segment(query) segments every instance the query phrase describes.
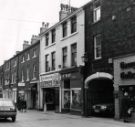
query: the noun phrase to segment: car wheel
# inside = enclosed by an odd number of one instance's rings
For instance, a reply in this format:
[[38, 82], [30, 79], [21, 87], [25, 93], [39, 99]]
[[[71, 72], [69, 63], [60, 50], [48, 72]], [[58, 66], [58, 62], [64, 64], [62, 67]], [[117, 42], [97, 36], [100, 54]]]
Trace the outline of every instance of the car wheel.
[[16, 121], [16, 117], [12, 117], [12, 121], [15, 122]]

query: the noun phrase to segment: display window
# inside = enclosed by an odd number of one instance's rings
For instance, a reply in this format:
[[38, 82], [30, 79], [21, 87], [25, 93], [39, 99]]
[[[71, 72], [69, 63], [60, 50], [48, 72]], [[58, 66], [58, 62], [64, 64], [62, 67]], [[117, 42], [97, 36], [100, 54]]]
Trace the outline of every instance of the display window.
[[71, 109], [77, 110], [81, 110], [82, 107], [81, 102], [81, 88], [73, 88], [75, 89], [71, 89]]
[[70, 90], [64, 90], [64, 101], [63, 108], [66, 109], [70, 109]]

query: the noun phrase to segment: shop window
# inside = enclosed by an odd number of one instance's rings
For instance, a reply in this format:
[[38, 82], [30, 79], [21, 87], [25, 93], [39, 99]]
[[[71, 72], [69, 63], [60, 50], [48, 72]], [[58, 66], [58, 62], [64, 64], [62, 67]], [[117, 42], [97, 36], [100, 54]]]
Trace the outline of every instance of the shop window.
[[63, 108], [66, 109], [70, 109], [70, 90], [64, 90], [64, 103]]
[[64, 94], [63, 99], [63, 108], [66, 109], [70, 109], [70, 81], [71, 80], [67, 79], [65, 80], [64, 81], [64, 85], [63, 96]]
[[82, 107], [81, 102], [81, 89], [80, 88], [76, 89], [78, 88], [74, 89], [72, 89], [71, 92], [71, 108], [75, 110], [81, 110]]

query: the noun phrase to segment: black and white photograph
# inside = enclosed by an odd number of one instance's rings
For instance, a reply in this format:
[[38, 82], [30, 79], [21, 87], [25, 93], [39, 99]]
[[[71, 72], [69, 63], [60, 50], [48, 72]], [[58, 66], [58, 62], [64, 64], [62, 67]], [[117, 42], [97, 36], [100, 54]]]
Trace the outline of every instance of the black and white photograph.
[[0, 0], [0, 127], [135, 127], [135, 0]]

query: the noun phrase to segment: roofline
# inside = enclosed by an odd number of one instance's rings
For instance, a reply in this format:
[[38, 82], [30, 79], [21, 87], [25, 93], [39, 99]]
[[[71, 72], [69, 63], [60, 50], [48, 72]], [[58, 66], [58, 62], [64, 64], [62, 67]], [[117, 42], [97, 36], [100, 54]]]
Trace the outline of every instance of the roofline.
[[76, 14], [83, 10], [83, 8], [81, 7], [79, 8], [75, 11], [74, 12], [67, 16], [63, 19], [52, 26], [42, 33], [38, 35], [41, 36], [42, 36], [48, 32], [53, 29], [57, 26], [65, 21]]

